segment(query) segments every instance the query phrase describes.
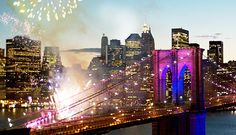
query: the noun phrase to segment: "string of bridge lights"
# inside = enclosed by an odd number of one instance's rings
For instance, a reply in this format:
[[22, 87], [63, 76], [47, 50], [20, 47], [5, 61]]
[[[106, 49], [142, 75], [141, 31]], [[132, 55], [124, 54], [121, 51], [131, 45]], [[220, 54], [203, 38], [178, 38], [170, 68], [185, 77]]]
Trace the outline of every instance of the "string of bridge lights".
[[[102, 83], [104, 83], [104, 81], [107, 81], [112, 79], [118, 76], [119, 74], [124, 72], [125, 71], [120, 71], [118, 74], [114, 75], [112, 73], [111, 77], [106, 80], [104, 79], [101, 80]], [[140, 62], [135, 62], [135, 63], [127, 68], [127, 69], [131, 69], [140, 65], [142, 63]], [[79, 112], [73, 115], [78, 115], [76, 114], [81, 113], [90, 109], [94, 107], [95, 106], [91, 106], [87, 108], [82, 111]], [[113, 98], [111, 97], [109, 98], [104, 98], [104, 101], [98, 103], [95, 105], [98, 105], [108, 100], [109, 99]], [[88, 100], [93, 99], [93, 98], [98, 96], [98, 95], [94, 95], [96, 96], [92, 97], [89, 99], [85, 101], [84, 102], [88, 101]], [[74, 105], [69, 107], [71, 108], [75, 106], [78, 106], [78, 104]], [[102, 94], [105, 92], [99, 93], [98, 91], [99, 95]], [[143, 61], [142, 62], [145, 60], [143, 59], [142, 58]], [[120, 81], [123, 82], [123, 80]], [[88, 98], [90, 97], [85, 97]], [[181, 59], [183, 59], [182, 57]], [[131, 76], [133, 76], [132, 74]], [[79, 104], [81, 104], [80, 102]], [[189, 57], [189, 54], [188, 55]], [[123, 77], [123, 74], [122, 75]], [[92, 111], [91, 112], [92, 114]]]
[[[70, 109], [79, 105], [96, 97], [108, 91], [102, 90], [98, 92], [97, 92], [94, 94], [88, 96], [80, 100], [80, 102], [77, 102], [69, 105], [69, 108]], [[118, 74], [112, 74], [110, 78], [106, 79], [103, 79], [99, 82], [102, 84], [109, 81], [109, 80], [113, 80], [111, 79], [118, 77], [120, 75], [124, 76], [123, 75], [123, 74], [125, 71], [120, 70]], [[151, 58], [149, 57], [145, 59], [144, 60], [143, 58], [141, 62], [136, 62], [128, 67], [126, 71], [130, 69], [136, 67], [134, 66], [138, 66], [143, 62], [144, 62]], [[33, 126], [33, 127], [39, 123], [38, 121], [43, 119], [42, 118], [39, 118], [35, 120], [30, 122], [26, 123], [27, 127]], [[71, 117], [75, 115], [77, 115], [86, 111], [94, 107], [94, 104], [93, 105], [87, 108], [83, 109], [69, 117]], [[101, 102], [95, 104], [96, 105], [102, 104], [103, 103], [109, 100], [110, 99], [112, 99], [112, 94], [110, 98], [105, 97]], [[69, 109], [67, 108], [63, 108], [57, 112], [60, 113], [67, 109]], [[121, 82], [115, 84], [115, 86], [122, 84], [124, 80], [119, 81]], [[44, 116], [44, 119], [48, 119], [46, 118], [52, 116], [50, 115], [46, 116], [48, 117]], [[113, 94], [116, 96], [120, 93], [116, 92]], [[97, 85], [93, 85], [92, 87], [99, 86]], [[115, 108], [116, 109], [118, 109], [117, 105]], [[67, 118], [62, 119], [64, 120]], [[129, 75], [132, 76], [134, 75]]]
[[[228, 70], [222, 67], [220, 66], [222, 65], [217, 65], [215, 61], [208, 59], [207, 56], [203, 55], [204, 58], [206, 58], [207, 62], [211, 62], [212, 63], [218, 68], [224, 70]], [[236, 82], [236, 76], [234, 76], [231, 74], [226, 74], [228, 75], [234, 79], [235, 79]]]
[[[231, 88], [227, 88], [224, 86], [216, 82], [210, 80], [212, 79], [208, 78], [205, 77], [202, 79], [206, 80], [212, 84], [218, 87], [219, 88], [221, 88], [227, 91], [232, 93], [236, 93], [236, 90]], [[226, 70], [224, 68], [219, 65], [215, 64], [217, 63], [211, 60], [207, 59], [206, 59], [208, 63], [209, 62], [213, 63], [216, 67], [221, 69], [224, 70]], [[236, 77], [235, 79], [236, 76], [234, 76], [231, 74], [226, 74], [228, 75], [234, 79], [235, 82]], [[207, 56], [203, 55], [205, 59], [206, 58], [208, 57]], [[210, 74], [206, 73], [206, 75], [210, 75], [211, 76]], [[213, 76], [216, 77], [218, 76]]]
[[[130, 69], [132, 69], [138, 66], [143, 62], [144, 62], [150, 58], [152, 56], [150, 56], [146, 59], [142, 59], [142, 61], [140, 62], [134, 62], [134, 64], [127, 67], [128, 71]], [[114, 75], [113, 73], [110, 78], [106, 79], [102, 79], [101, 82], [103, 83], [112, 79], [115, 78], [121, 74], [122, 76], [124, 75], [120, 73], [122, 73], [125, 71], [119, 71], [119, 73]], [[81, 111], [77, 113], [81, 113], [93, 107], [94, 106], [91, 106], [87, 108], [82, 111]], [[89, 98], [91, 99], [85, 100], [87, 101], [94, 98], [95, 97], [99, 96], [97, 95], [96, 96]], [[112, 98], [111, 97], [109, 98], [105, 98], [104, 97], [105, 101], [107, 100]], [[73, 107], [74, 107], [78, 105], [77, 103], [76, 105], [70, 106]], [[191, 55], [189, 53], [188, 52], [187, 56]], [[105, 93], [103, 92], [99, 94], [99, 95]], [[180, 58], [181, 60], [185, 58]], [[100, 102], [103, 103], [104, 101]], [[101, 103], [96, 104], [98, 105]], [[85, 97], [88, 98], [90, 97]], [[133, 76], [132, 74], [131, 76]], [[116, 94], [118, 94], [117, 92]], [[76, 113], [75, 115], [77, 115]], [[123, 80], [122, 81], [123, 83]]]
[[[108, 81], [113, 79], [121, 75], [123, 76], [123, 74], [125, 71], [120, 70], [118, 74], [112, 74], [108, 79], [104, 79], [100, 80], [100, 82], [101, 84]], [[142, 61], [140, 62], [135, 62], [134, 64], [127, 67], [127, 70], [134, 68], [138, 66], [143, 62], [150, 58], [151, 56], [150, 57], [146, 59], [142, 59]], [[226, 90], [228, 90], [232, 92], [236, 92], [236, 91], [225, 87], [216, 83], [212, 81], [208, 80], [209, 81], [213, 84]], [[91, 106], [87, 108], [83, 109], [79, 112], [78, 112], [75, 114], [73, 115], [76, 115], [80, 113], [84, 112], [94, 107], [94, 103], [93, 106]], [[105, 97], [104, 100], [103, 100], [100, 102], [95, 104], [97, 105], [102, 104], [102, 103], [107, 101], [111, 99], [112, 97], [109, 98]], [[182, 60], [189, 56], [190, 56], [189, 52], [186, 57], [181, 57], [180, 60]], [[93, 84], [92, 88], [99, 85], [97, 85], [97, 84]], [[101, 93], [99, 94], [101, 94], [105, 93], [103, 92]], [[176, 64], [175, 60], [174, 63], [175, 64]], [[119, 93], [115, 93], [116, 95]], [[95, 97], [90, 98], [92, 99]], [[154, 74], [151, 75], [154, 76]], [[95, 96], [96, 97], [99, 95]], [[87, 96], [86, 98], [88, 98]], [[205, 77], [204, 78], [205, 80]]]
[[[113, 98], [112, 94], [109, 98], [105, 97], [104, 100], [101, 101], [95, 104], [93, 102], [93, 105], [81, 110], [80, 111], [76, 113], [71, 116], [65, 117], [67, 118], [62, 119], [62, 121], [65, 120], [70, 117], [70, 118], [74, 116], [84, 112], [94, 107], [95, 106], [99, 105]], [[42, 126], [37, 126], [41, 123], [39, 122], [44, 120], [43, 119], [46, 120], [44, 119], [48, 119], [47, 117], [49, 117], [52, 115], [48, 115], [46, 118], [46, 116], [43, 117], [45, 118], [39, 118], [33, 121], [26, 123], [26, 126], [29, 127], [36, 127], [40, 129], [41, 127]], [[101, 94], [100, 92], [102, 91], [97, 92], [95, 96], [91, 97], [87, 96], [89, 97], [85, 97], [83, 102], [86, 102], [98, 96], [97, 94], [101, 95], [102, 94], [106, 92], [107, 92], [107, 87], [105, 92], [103, 89]], [[69, 109], [70, 109], [83, 103], [81, 103], [81, 102], [77, 104], [72, 103], [74, 104], [72, 105], [70, 105]], [[118, 83], [114, 84], [114, 86], [119, 86], [121, 83], [122, 85], [124, 80], [122, 80]], [[120, 93], [114, 93], [114, 95], [118, 95]], [[115, 108], [116, 109], [118, 109], [117, 105]], [[58, 112], [56, 113], [60, 113], [62, 112]], [[65, 110], [60, 110], [63, 111]], [[133, 76], [132, 74], [131, 76]], [[112, 85], [111, 87], [113, 87]]]

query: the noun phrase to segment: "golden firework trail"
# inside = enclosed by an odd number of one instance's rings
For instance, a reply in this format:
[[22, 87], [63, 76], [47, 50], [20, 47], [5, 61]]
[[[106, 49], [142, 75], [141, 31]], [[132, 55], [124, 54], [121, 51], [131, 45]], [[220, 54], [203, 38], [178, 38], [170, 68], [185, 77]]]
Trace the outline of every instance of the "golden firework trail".
[[36, 19], [40, 21], [43, 20], [51, 21], [52, 19], [58, 20], [62, 18], [66, 18], [67, 15], [72, 14], [73, 10], [77, 8], [78, 6], [78, 2], [83, 0], [16, 0], [13, 2], [13, 6], [15, 6], [21, 14], [26, 14], [28, 18]]

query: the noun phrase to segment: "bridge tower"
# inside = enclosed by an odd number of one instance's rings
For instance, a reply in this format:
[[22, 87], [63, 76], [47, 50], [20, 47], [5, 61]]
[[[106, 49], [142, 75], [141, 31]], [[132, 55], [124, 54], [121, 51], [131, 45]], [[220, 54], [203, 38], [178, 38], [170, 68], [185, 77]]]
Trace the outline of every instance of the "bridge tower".
[[192, 47], [194, 48], [179, 49], [163, 50], [157, 50], [153, 51], [154, 73], [154, 94], [155, 102], [158, 103], [162, 103], [166, 102], [166, 92], [167, 94], [166, 85], [166, 77], [167, 71], [170, 71], [172, 76], [171, 79], [172, 83], [171, 84], [172, 89], [171, 92], [171, 97], [172, 103], [174, 103], [178, 104], [182, 102], [184, 94], [184, 76], [185, 70], [189, 70], [191, 75], [190, 77], [191, 83], [191, 92], [190, 96], [189, 101], [191, 101], [191, 111], [196, 111], [196, 112], [205, 110], [204, 103], [203, 77], [202, 74], [202, 55], [204, 50], [200, 48], [196, 47]]

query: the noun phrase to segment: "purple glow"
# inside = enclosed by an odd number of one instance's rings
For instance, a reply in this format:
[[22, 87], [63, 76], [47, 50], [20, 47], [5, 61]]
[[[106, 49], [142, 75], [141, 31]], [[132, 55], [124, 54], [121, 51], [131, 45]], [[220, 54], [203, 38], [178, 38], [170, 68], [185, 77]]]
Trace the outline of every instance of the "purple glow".
[[[168, 69], [169, 68], [172, 74], [172, 99], [175, 103], [179, 101], [179, 97], [183, 97], [184, 89], [183, 72], [184, 74], [185, 68], [189, 70], [191, 74], [191, 82], [193, 82], [191, 88], [192, 91], [196, 91], [196, 86], [195, 80], [196, 82], [197, 71], [195, 70], [202, 70], [195, 67], [199, 59], [198, 57], [202, 55], [202, 49], [196, 48], [189, 48], [187, 49], [181, 49], [161, 50], [156, 50], [153, 52], [154, 60], [154, 75], [155, 73], [154, 80], [154, 96], [156, 101], [159, 102], [163, 103], [166, 99], [166, 94], [165, 96], [166, 91], [165, 86], [166, 82], [165, 81], [166, 77], [166, 73]], [[193, 101], [194, 103], [196, 99], [193, 94], [191, 100], [195, 100]], [[181, 80], [182, 77], [182, 82]]]

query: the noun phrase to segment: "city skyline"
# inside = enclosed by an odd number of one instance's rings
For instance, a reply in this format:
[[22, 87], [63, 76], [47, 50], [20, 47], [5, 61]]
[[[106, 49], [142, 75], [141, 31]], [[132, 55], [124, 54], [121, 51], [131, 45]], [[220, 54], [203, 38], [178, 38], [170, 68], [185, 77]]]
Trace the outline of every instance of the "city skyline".
[[[236, 56], [232, 51], [236, 42], [235, 19], [233, 19], [236, 1], [230, 0], [224, 3], [219, 0], [198, 1], [190, 0], [75, 0], [2, 0], [0, 12], [0, 112], [0, 134], [95, 134], [116, 135], [113, 133], [119, 130], [118, 134], [161, 135], [199, 135], [214, 134], [221, 135], [235, 133], [234, 125], [236, 121]], [[121, 130], [135, 127], [136, 133], [130, 133]], [[212, 121], [208, 120], [212, 114], [217, 116]], [[137, 133], [138, 129], [142, 129], [143, 133]], [[148, 125], [143, 130], [142, 125]]]
[[[232, 18], [234, 9], [233, 5], [236, 3], [232, 0], [224, 2], [210, 0], [206, 2], [202, 0], [196, 2], [183, 0], [179, 1], [149, 0], [150, 1], [132, 0], [127, 1], [123, 0], [117, 1], [103, 0], [97, 3], [92, 0], [85, 0], [80, 2], [78, 8], [74, 10], [74, 13], [64, 20], [47, 22], [42, 22], [29, 19], [26, 20], [38, 27], [36, 32], [34, 31], [30, 37], [38, 36], [42, 42], [42, 46], [59, 46], [62, 50], [74, 48], [96, 48], [100, 47], [100, 39], [103, 33], [107, 35], [109, 39], [119, 39], [123, 45], [124, 42], [130, 33], [141, 33], [143, 23], [148, 23], [151, 27], [156, 44], [156, 49], [167, 49], [171, 48], [171, 29], [181, 27], [189, 31], [190, 35], [190, 43], [194, 42], [200, 44], [201, 47], [207, 50], [209, 47], [209, 40], [220, 40], [224, 42], [224, 53], [225, 55], [224, 62], [231, 60], [235, 60], [235, 56], [230, 52], [236, 42], [235, 38], [232, 36], [236, 35], [235, 31], [233, 30], [235, 26], [233, 25], [236, 20]], [[4, 24], [0, 21], [0, 47], [5, 48], [5, 40], [9, 38], [13, 38], [16, 34], [11, 33], [13, 28], [12, 23]], [[8, 4], [11, 2], [4, 0], [0, 2], [3, 8], [0, 9], [0, 15], [8, 14], [22, 20], [26, 19], [24, 15], [18, 13]], [[39, 36], [39, 30], [42, 34]], [[115, 15], [113, 19], [110, 18]]]

